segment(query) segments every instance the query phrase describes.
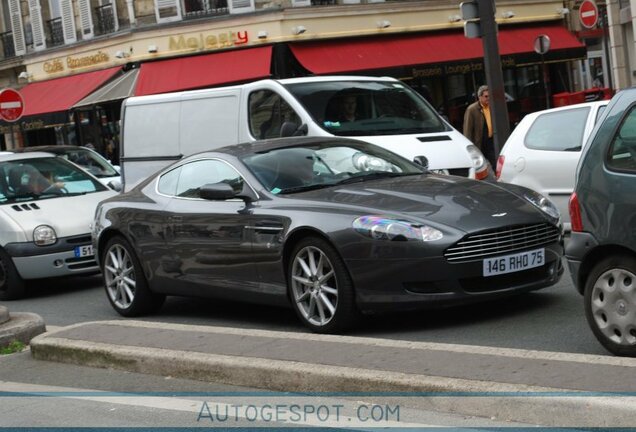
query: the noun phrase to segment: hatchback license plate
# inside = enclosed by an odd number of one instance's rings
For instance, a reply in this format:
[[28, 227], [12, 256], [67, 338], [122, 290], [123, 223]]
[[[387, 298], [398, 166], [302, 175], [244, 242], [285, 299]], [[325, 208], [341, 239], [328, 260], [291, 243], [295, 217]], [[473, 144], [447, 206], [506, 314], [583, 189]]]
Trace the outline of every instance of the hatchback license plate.
[[74, 251], [75, 257], [80, 257], [93, 256], [94, 254], [92, 245], [85, 245], [83, 246], [79, 246], [75, 247]]
[[490, 276], [515, 272], [542, 266], [545, 262], [545, 249], [542, 248], [526, 252], [486, 259], [483, 260], [483, 276]]

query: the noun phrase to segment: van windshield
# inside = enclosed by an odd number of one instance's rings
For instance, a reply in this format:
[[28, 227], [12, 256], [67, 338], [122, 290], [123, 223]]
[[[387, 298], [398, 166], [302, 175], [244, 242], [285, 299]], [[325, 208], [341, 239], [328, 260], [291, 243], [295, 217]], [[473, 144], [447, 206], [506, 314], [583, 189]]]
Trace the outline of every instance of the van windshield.
[[325, 81], [321, 82], [287, 84], [286, 89], [301, 103], [317, 124], [333, 135], [344, 136], [395, 135], [402, 134], [431, 133], [446, 131], [450, 129], [429, 104], [413, 90], [399, 82], [363, 81]]

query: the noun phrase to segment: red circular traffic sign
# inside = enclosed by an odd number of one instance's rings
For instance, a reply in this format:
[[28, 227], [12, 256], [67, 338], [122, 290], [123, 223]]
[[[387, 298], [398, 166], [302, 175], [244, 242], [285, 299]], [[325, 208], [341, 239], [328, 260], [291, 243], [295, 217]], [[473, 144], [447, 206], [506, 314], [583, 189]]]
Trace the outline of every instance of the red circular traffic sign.
[[24, 111], [24, 103], [21, 94], [15, 90], [8, 88], [0, 91], [0, 118], [5, 121], [12, 122], [16, 121], [21, 118]]
[[598, 19], [598, 10], [596, 4], [591, 0], [584, 0], [581, 5], [579, 9], [579, 16], [581, 24], [586, 28], [590, 29], [596, 26]]

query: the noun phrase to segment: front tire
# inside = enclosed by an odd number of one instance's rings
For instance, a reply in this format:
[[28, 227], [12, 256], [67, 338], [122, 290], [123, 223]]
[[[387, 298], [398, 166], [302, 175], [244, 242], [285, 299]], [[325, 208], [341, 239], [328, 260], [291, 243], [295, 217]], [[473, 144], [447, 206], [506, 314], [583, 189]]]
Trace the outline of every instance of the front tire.
[[102, 272], [107, 296], [113, 308], [121, 315], [127, 317], [139, 316], [158, 310], [166, 299], [164, 295], [154, 293], [150, 290], [141, 265], [130, 243], [124, 238], [120, 236], [112, 237], [107, 243], [102, 261]]
[[4, 250], [0, 249], [0, 301], [15, 300], [24, 297], [26, 292], [25, 282], [19, 274], [9, 254]]
[[598, 341], [610, 352], [619, 356], [636, 356], [636, 259], [625, 255], [615, 255], [600, 261], [592, 270], [586, 284], [584, 296], [586, 317], [589, 325]]
[[357, 316], [357, 310], [355, 305], [353, 283], [344, 263], [333, 246], [321, 238], [313, 237], [307, 237], [296, 244], [292, 252], [288, 268], [287, 276], [291, 302], [298, 316], [305, 326], [318, 333], [329, 333], [340, 332], [350, 327]]

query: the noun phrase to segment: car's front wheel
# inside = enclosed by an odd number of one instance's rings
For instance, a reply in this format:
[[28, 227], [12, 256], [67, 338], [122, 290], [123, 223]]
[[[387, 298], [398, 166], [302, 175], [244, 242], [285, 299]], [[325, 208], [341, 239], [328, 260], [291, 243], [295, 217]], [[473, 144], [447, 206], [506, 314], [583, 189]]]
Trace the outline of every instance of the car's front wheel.
[[636, 356], [636, 259], [623, 255], [614, 255], [606, 258], [595, 265], [587, 281], [584, 294], [586, 318], [595, 336], [604, 347], [615, 355], [624, 356]]
[[165, 295], [154, 293], [150, 290], [141, 265], [130, 243], [123, 237], [117, 236], [110, 239], [107, 243], [102, 260], [102, 272], [108, 299], [115, 310], [120, 314], [127, 317], [143, 315], [159, 309], [165, 300]]
[[308, 237], [296, 244], [292, 252], [288, 268], [288, 285], [293, 306], [298, 316], [305, 325], [315, 332], [324, 333], [340, 332], [351, 326], [357, 315], [357, 310], [355, 305], [353, 284], [343, 261], [333, 247], [323, 239], [315, 237]]
[[19, 274], [9, 254], [4, 250], [0, 249], [0, 300], [5, 301], [18, 299], [22, 297], [26, 294], [25, 282]]

